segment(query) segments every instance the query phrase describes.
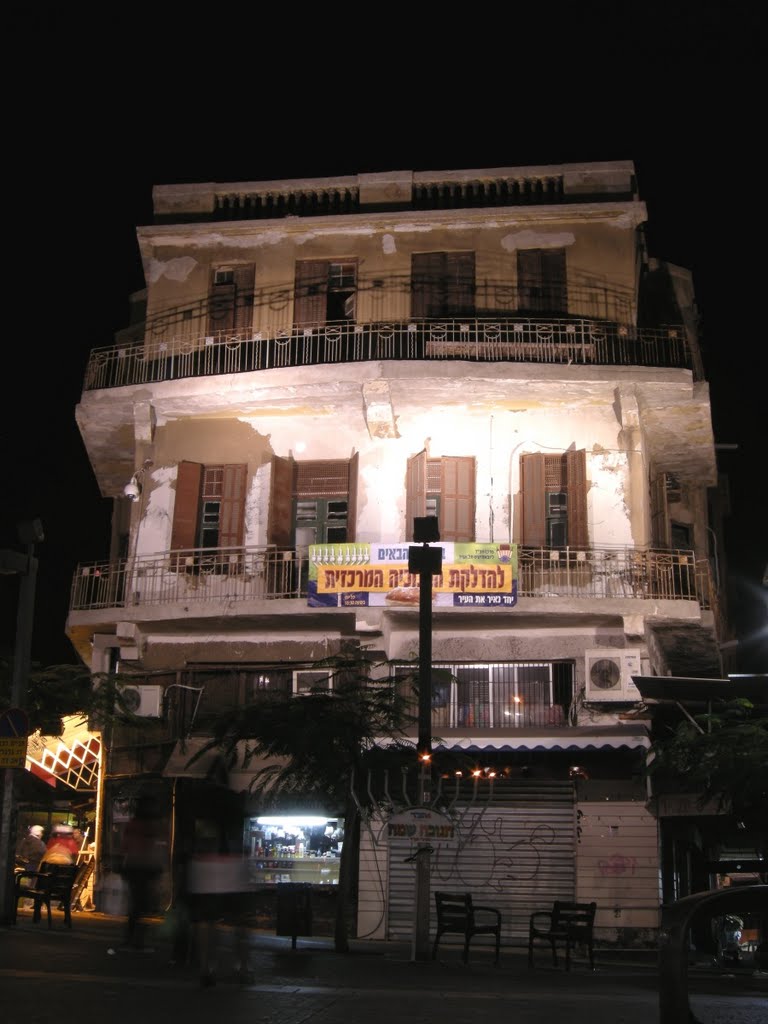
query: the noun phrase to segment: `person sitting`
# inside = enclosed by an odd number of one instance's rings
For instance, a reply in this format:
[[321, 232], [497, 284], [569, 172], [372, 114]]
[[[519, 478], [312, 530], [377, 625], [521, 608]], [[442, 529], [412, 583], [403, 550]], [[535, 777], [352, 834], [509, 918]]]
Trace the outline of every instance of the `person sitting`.
[[[43, 826], [35, 824], [29, 827], [27, 834], [20, 841], [15, 852], [16, 865], [22, 872], [37, 872], [46, 850], [46, 845], [42, 838], [43, 834]], [[19, 883], [22, 889], [27, 888], [34, 880], [22, 877]], [[25, 909], [31, 909], [34, 904], [32, 899], [25, 899], [22, 905]]]

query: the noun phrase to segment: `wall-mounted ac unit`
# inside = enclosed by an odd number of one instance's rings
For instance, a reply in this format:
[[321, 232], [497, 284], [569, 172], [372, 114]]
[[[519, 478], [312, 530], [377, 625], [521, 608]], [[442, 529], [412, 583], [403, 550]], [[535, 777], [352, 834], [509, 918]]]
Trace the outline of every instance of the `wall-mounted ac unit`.
[[641, 700], [641, 696], [631, 677], [641, 674], [641, 652], [637, 649], [620, 649], [598, 648], [585, 651], [586, 664], [585, 669], [585, 699], [589, 701], [617, 701], [629, 702]]
[[120, 691], [126, 706], [133, 714], [139, 717], [162, 717], [162, 703], [163, 687], [159, 685], [144, 685], [129, 685], [121, 686]]
[[305, 695], [324, 690], [329, 692], [332, 688], [332, 680], [328, 671], [316, 670], [294, 670], [293, 677], [293, 691], [294, 695]]

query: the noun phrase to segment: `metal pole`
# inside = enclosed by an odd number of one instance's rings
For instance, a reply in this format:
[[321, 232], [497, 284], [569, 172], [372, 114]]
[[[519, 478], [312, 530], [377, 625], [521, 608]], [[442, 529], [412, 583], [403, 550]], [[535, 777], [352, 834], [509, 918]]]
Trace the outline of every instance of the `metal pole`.
[[[30, 543], [20, 571], [20, 582], [11, 696], [11, 707], [24, 708], [27, 684], [31, 661], [31, 651], [36, 579], [38, 563], [34, 555], [34, 545]], [[16, 835], [18, 768], [5, 768], [3, 772], [2, 805], [0, 820], [0, 925], [13, 924], [15, 917], [15, 893], [14, 874]]]
[[[419, 575], [419, 684], [417, 753], [419, 766], [418, 792], [418, 804], [426, 808], [431, 804], [432, 770], [432, 743], [431, 726], [432, 704], [432, 580], [434, 575], [440, 575], [442, 568], [442, 549], [428, 547], [429, 542], [440, 540], [436, 516], [414, 519], [414, 540], [422, 542], [422, 546], [409, 548], [409, 571]], [[430, 915], [430, 857], [432, 850], [428, 844], [421, 844], [416, 852], [416, 881], [414, 931], [412, 960], [425, 961], [430, 959], [429, 919]]]

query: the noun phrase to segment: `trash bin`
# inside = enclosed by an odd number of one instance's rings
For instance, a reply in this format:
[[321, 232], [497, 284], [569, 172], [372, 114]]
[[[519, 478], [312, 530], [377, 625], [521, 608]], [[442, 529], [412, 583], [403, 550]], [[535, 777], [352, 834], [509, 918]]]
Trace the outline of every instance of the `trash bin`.
[[297, 935], [312, 936], [311, 883], [278, 883], [277, 891], [276, 934], [280, 936], [292, 936], [292, 949], [296, 948]]

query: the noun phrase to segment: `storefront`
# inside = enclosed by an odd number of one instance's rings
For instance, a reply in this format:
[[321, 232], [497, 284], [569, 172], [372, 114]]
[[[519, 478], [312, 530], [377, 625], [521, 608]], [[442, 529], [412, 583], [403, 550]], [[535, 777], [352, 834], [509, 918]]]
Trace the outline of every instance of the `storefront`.
[[258, 886], [284, 883], [306, 883], [325, 886], [338, 884], [341, 852], [344, 839], [343, 821], [337, 817], [303, 814], [286, 815], [272, 814], [245, 819], [245, 848], [250, 861], [251, 881]]

